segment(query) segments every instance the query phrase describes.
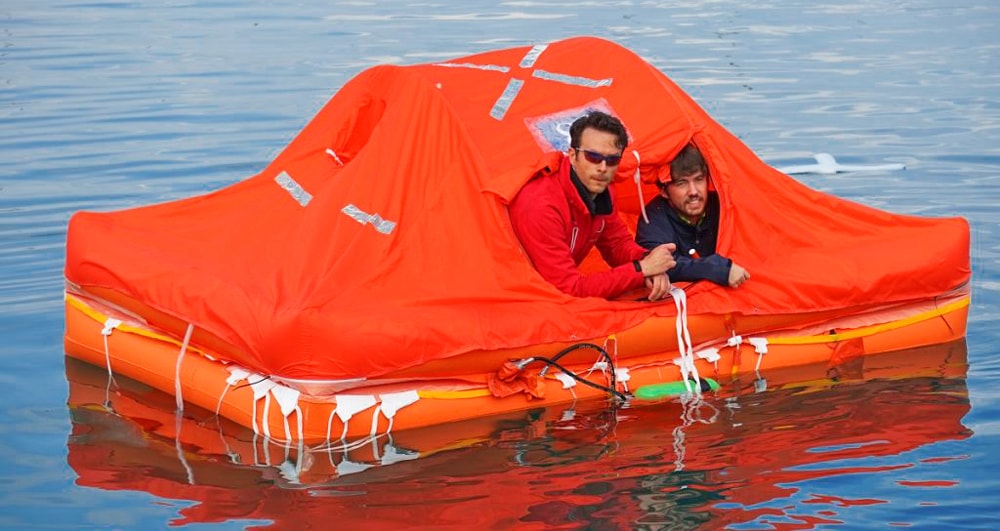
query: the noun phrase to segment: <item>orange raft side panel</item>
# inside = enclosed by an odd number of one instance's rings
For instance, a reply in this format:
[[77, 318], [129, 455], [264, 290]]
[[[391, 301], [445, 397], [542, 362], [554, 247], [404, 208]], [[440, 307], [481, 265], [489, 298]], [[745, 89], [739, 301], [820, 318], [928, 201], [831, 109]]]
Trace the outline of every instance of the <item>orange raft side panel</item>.
[[[216, 413], [239, 424], [263, 433], [274, 439], [312, 443], [424, 427], [604, 396], [602, 391], [581, 384], [568, 388], [549, 371], [543, 380], [544, 398], [530, 398], [524, 393], [497, 399], [482, 385], [459, 390], [443, 390], [426, 381], [415, 380], [388, 387], [362, 388], [327, 397], [293, 393], [295, 410], [286, 416], [267, 390], [255, 397], [253, 375], [232, 386], [227, 381], [234, 374], [224, 364], [190, 348], [179, 361], [180, 346], [174, 340], [124, 324], [104, 335], [105, 325], [101, 313], [77, 299], [67, 299], [65, 346], [67, 355], [104, 368], [110, 362], [112, 371], [175, 396], [179, 390], [183, 401]], [[969, 298], [965, 296], [933, 312], [881, 325], [812, 336], [772, 338], [763, 357], [747, 345], [719, 349], [720, 358], [714, 365], [701, 358], [695, 364], [700, 376], [724, 379], [763, 370], [826, 362], [839, 363], [852, 357], [946, 342], [965, 336]], [[620, 384], [631, 391], [645, 385], [681, 380], [680, 370], [673, 362], [677, 352], [631, 358], [617, 370], [627, 369], [627, 380]], [[387, 397], [408, 388], [412, 400], [397, 409], [388, 406]], [[608, 383], [601, 372], [595, 370], [589, 379], [600, 384]], [[589, 370], [591, 364], [570, 367], [581, 374]], [[357, 411], [350, 411], [348, 404], [358, 403]]]

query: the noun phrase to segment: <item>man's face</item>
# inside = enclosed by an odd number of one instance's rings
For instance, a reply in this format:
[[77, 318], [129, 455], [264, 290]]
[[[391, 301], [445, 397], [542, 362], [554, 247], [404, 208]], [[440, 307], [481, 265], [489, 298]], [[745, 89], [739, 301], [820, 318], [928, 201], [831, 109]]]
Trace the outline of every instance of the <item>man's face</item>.
[[571, 164], [581, 182], [593, 197], [605, 191], [610, 184], [621, 158], [622, 151], [616, 145], [616, 138], [614, 134], [590, 128], [582, 130], [579, 148], [571, 148]]
[[693, 173], [683, 176], [674, 176], [671, 181], [661, 188], [661, 192], [667, 199], [672, 207], [688, 219], [693, 221], [699, 219], [704, 213], [707, 206], [708, 179], [703, 170], [698, 170]]

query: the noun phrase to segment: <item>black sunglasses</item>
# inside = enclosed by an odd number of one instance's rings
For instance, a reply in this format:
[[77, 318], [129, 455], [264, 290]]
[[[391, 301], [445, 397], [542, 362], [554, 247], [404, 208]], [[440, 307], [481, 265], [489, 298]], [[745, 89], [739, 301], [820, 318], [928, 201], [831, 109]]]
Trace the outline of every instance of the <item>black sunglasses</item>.
[[623, 155], [604, 155], [600, 153], [588, 150], [582, 150], [578, 148], [574, 148], [577, 152], [582, 153], [587, 161], [593, 164], [599, 164], [604, 161], [609, 166], [616, 166], [620, 164]]

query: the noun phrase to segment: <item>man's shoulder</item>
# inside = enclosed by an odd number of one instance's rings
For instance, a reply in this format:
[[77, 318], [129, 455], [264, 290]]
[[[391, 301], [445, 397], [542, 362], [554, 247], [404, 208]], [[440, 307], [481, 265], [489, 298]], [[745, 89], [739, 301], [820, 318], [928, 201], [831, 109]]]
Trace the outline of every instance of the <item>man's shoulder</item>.
[[559, 196], [564, 195], [558, 179], [557, 173], [552, 172], [537, 175], [524, 184], [520, 190], [511, 201], [510, 205], [512, 209], [530, 209], [551, 204], [554, 198]]

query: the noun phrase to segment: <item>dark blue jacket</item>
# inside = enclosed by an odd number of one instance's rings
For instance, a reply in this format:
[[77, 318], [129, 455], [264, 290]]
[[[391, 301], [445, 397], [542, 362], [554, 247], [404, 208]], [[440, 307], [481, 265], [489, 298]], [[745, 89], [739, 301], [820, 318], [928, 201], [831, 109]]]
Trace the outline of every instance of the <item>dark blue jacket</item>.
[[[645, 248], [652, 249], [661, 244], [668, 243], [675, 243], [677, 248], [674, 254], [677, 264], [668, 273], [671, 282], [707, 279], [722, 286], [728, 286], [728, 278], [731, 266], [731, 260], [715, 253], [720, 211], [718, 195], [714, 192], [708, 194], [706, 214], [697, 225], [693, 225], [684, 220], [669, 204], [668, 200], [662, 196], [657, 196], [646, 205], [649, 224], [640, 217], [636, 232], [636, 241]], [[690, 252], [693, 248], [699, 258], [692, 258]]]

